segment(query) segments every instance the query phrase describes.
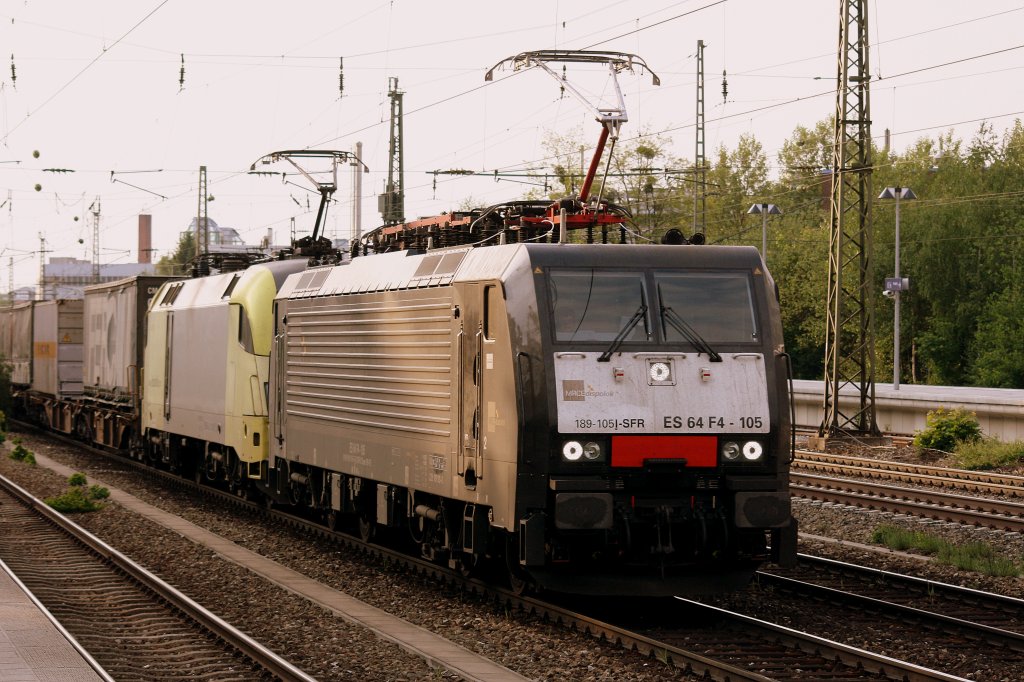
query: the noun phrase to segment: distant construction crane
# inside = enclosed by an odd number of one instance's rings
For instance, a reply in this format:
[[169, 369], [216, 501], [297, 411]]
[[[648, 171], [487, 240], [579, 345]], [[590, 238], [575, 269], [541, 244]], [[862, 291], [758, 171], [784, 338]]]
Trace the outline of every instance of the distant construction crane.
[[386, 227], [404, 223], [404, 172], [403, 149], [403, 93], [398, 90], [398, 77], [390, 77], [389, 82], [389, 96], [391, 103], [389, 155], [389, 165], [387, 182], [384, 193], [378, 196], [378, 207]]
[[[840, 0], [840, 24], [838, 50], [838, 66], [831, 188], [831, 205], [825, 351], [823, 418], [818, 437], [881, 436], [876, 421], [874, 379], [875, 357], [871, 271], [872, 243], [871, 215], [872, 175], [869, 94], [868, 0]], [[851, 387], [857, 392], [851, 407], [840, 404], [841, 390]]]

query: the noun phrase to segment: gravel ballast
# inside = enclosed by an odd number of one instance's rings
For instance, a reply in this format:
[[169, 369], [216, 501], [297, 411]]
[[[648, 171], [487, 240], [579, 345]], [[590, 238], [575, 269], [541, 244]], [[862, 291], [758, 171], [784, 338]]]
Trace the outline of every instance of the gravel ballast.
[[[96, 460], [34, 436], [23, 435], [24, 444], [30, 449], [103, 481], [330, 586], [423, 627], [535, 680], [664, 680], [695, 679], [654, 659], [628, 652], [523, 614], [513, 613], [330, 544], [286, 529], [264, 527], [259, 520], [161, 487], [104, 460]], [[112, 503], [101, 512], [76, 516], [76, 521], [317, 678], [324, 680], [453, 680], [451, 674], [433, 670], [416, 657], [220, 558], [211, 552]], [[1024, 581], [971, 574], [894, 552], [864, 550], [874, 529], [882, 522], [922, 530], [917, 520], [795, 500], [794, 509], [803, 533], [834, 540], [801, 539], [801, 551], [1015, 596], [1024, 596]], [[66, 480], [43, 467], [31, 467], [0, 456], [0, 472], [42, 498], [65, 491]], [[955, 541], [985, 539], [1024, 557], [1023, 539], [940, 524], [926, 527]], [[996, 661], [990, 669], [956, 673], [974, 679], [1020, 679], [1021, 671], [1000, 671]], [[863, 633], [844, 633], [840, 622], [828, 636], [867, 648]], [[804, 617], [788, 609], [787, 624], [799, 628]], [[821, 606], [808, 605], [807, 622], [819, 611]], [[744, 592], [725, 600], [743, 603]], [[930, 665], [938, 668], [942, 660], [932, 658]]]
[[[87, 474], [92, 485], [98, 479], [312, 578], [427, 629], [499, 663], [534, 680], [643, 681], [689, 679], [684, 673], [656, 660], [606, 644], [531, 617], [507, 611], [340, 548], [284, 528], [268, 528], [245, 514], [174, 493], [104, 460], [96, 460], [32, 435], [22, 435], [25, 447]], [[456, 679], [450, 674], [431, 669], [418, 658], [271, 584], [176, 534], [111, 503], [102, 512], [76, 515], [76, 521], [185, 593], [320, 680], [429, 680]], [[0, 456], [0, 472], [41, 498], [66, 491], [66, 480], [42, 466], [31, 467]]]

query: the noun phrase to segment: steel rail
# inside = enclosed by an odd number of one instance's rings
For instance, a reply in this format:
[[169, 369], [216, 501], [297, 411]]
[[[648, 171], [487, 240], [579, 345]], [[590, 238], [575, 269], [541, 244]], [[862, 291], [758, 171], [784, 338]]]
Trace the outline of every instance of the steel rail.
[[906, 488], [796, 473], [790, 473], [790, 490], [795, 496], [839, 503], [860, 507], [927, 517], [938, 520], [991, 528], [1008, 532], [1024, 532], [1024, 504], [954, 495], [926, 490]]
[[135, 562], [119, 551], [55, 510], [9, 479], [0, 476], [0, 486], [27, 507], [73, 538], [78, 542], [152, 592], [236, 650], [270, 673], [283, 680], [302, 682], [316, 682], [313, 678], [203, 607]]
[[825, 656], [854, 668], [862, 668], [867, 671], [876, 671], [893, 680], [904, 680], [908, 682], [920, 682], [935, 681], [962, 682], [966, 679], [893, 658], [836, 642], [780, 625], [718, 607], [679, 597], [675, 598], [693, 608], [701, 609], [741, 624], [745, 627], [762, 631], [767, 635], [798, 649], [805, 650], [809, 647], [820, 655]]
[[[47, 437], [130, 466], [141, 473], [155, 477], [182, 489], [197, 491], [211, 498], [230, 503], [315, 536], [325, 538], [395, 565], [401, 565], [417, 574], [434, 578], [490, 601], [541, 617], [564, 627], [668, 663], [678, 669], [723, 682], [742, 680], [767, 682], [773, 678], [696, 651], [680, 647], [531, 596], [519, 595], [478, 578], [464, 576], [455, 570], [332, 530], [322, 524], [267, 505], [261, 505], [228, 492], [197, 484], [193, 481], [101, 449], [97, 449], [59, 434], [39, 432]], [[900, 661], [786, 628], [785, 646], [805, 653], [812, 641], [819, 655], [855, 668], [883, 671], [893, 679], [920, 682], [933, 680], [958, 681], [962, 679]], [[780, 635], [768, 624], [759, 631], [769, 633], [774, 642]]]
[[893, 480], [903, 480], [899, 474], [909, 474], [920, 480], [938, 485], [973, 490], [984, 488], [998, 494], [1019, 497], [1024, 496], [1024, 476], [967, 470], [877, 459], [798, 450], [794, 466], [818, 470], [836, 470], [831, 467], [844, 467], [867, 477], [881, 478], [890, 473]]
[[797, 594], [808, 595], [825, 600], [834, 600], [878, 612], [887, 612], [913, 623], [928, 622], [944, 627], [948, 634], [962, 634], [966, 633], [968, 637], [1015, 650], [1019, 652], [1024, 650], [1024, 634], [940, 613], [845, 590], [772, 573], [763, 572], [758, 574], [757, 579], [760, 583], [791, 591]]

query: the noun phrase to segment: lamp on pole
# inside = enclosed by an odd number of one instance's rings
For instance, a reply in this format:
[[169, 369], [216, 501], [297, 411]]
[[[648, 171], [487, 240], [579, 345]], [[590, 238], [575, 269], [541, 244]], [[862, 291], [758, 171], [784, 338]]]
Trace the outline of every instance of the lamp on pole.
[[900, 277], [900, 200], [913, 200], [917, 198], [916, 194], [909, 188], [896, 186], [894, 187], [887, 187], [880, 193], [878, 199], [895, 199], [895, 270], [893, 278], [886, 278], [884, 293], [894, 299], [894, 331], [893, 384], [894, 390], [899, 390], [900, 380], [900, 296], [902, 291], [909, 290], [909, 279]]
[[776, 205], [768, 203], [754, 203], [748, 210], [748, 214], [762, 214], [762, 248], [761, 252], [762, 258], [766, 263], [767, 257], [767, 218], [769, 214], [774, 215], [780, 215], [782, 212]]

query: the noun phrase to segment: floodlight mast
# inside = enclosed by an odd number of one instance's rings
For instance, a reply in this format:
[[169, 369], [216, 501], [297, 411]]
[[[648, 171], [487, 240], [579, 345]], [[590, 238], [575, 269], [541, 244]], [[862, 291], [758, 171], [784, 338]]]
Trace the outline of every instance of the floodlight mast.
[[[621, 125], [628, 120], [624, 98], [616, 75], [625, 69], [633, 73], [635, 66], [650, 73], [654, 85], [660, 85], [660, 79], [647, 65], [643, 59], [634, 54], [606, 51], [541, 50], [521, 53], [503, 60], [486, 72], [484, 81], [493, 81], [493, 71], [509, 63], [514, 71], [537, 66], [557, 80], [560, 85], [594, 113], [597, 121], [602, 124], [602, 131], [579, 195], [580, 202], [587, 202], [595, 175], [607, 142], [611, 138], [611, 146], [598, 198], [599, 204], [608, 174], [612, 155]], [[551, 62], [607, 64], [617, 99], [617, 107], [600, 108], [594, 105], [562, 75], [558, 74], [547, 65]]]
[[[339, 162], [346, 162], [350, 160], [363, 166], [365, 172], [369, 172], [368, 167], [353, 154], [347, 151], [327, 150], [282, 150], [265, 155], [252, 164], [250, 170], [254, 171], [257, 164], [268, 164], [283, 160], [287, 161], [320, 192], [321, 199], [311, 241], [315, 243], [318, 239], [326, 219], [327, 206], [332, 195], [337, 189], [337, 169]], [[295, 158], [329, 159], [331, 163], [331, 180], [326, 182], [316, 179], [311, 172], [302, 167], [296, 162]]]

